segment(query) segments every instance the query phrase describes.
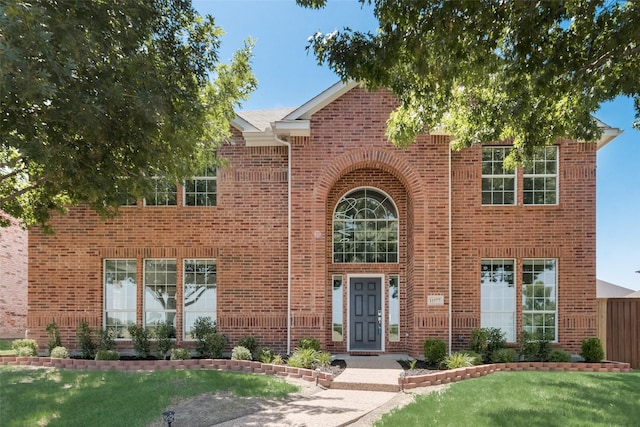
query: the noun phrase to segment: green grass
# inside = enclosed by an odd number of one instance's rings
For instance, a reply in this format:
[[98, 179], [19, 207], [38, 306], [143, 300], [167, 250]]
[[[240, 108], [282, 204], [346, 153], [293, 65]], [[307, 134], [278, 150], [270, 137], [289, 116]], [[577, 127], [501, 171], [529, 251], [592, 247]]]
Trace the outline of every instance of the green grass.
[[415, 402], [385, 415], [375, 426], [379, 427], [390, 426], [500, 426], [563, 426], [637, 426], [640, 421], [640, 372], [626, 373], [537, 372], [500, 372], [488, 376], [455, 383], [441, 393], [436, 392], [428, 395], [418, 395]]
[[0, 410], [3, 426], [32, 426], [38, 425], [74, 427], [101, 426], [145, 426], [159, 417], [175, 398], [186, 398], [201, 394], [229, 390], [238, 396], [253, 396], [280, 399], [299, 389], [280, 378], [231, 372], [204, 370], [170, 370], [147, 373], [136, 373], [113, 371], [76, 371], [60, 369], [36, 369], [2, 366], [0, 370]]
[[7, 340], [0, 340], [0, 355], [11, 355], [15, 354], [11, 346], [12, 342], [13, 341]]

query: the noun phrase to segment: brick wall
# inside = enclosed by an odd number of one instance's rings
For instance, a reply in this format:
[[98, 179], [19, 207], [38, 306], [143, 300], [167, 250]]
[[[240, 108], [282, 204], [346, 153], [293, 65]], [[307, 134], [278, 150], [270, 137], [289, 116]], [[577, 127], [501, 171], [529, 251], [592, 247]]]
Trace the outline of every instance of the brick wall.
[[[291, 294], [292, 349], [303, 335], [319, 338], [323, 347], [335, 353], [347, 351], [347, 341], [331, 342], [331, 283], [333, 274], [343, 275], [345, 286], [348, 273], [400, 274], [401, 315], [400, 342], [385, 342], [385, 351], [421, 355], [425, 337], [448, 338], [449, 312], [449, 175], [452, 179], [453, 273], [451, 279], [454, 347], [465, 347], [470, 329], [480, 326], [479, 273], [481, 258], [513, 258], [519, 266], [524, 258], [557, 258], [558, 266], [559, 339], [562, 347], [575, 352], [582, 338], [595, 334], [595, 146], [560, 140], [560, 204], [556, 206], [526, 206], [493, 207], [481, 206], [480, 147], [475, 147], [450, 154], [446, 136], [424, 136], [404, 151], [391, 146], [384, 135], [388, 114], [397, 104], [389, 91], [369, 93], [357, 87], [311, 116], [311, 136], [291, 138], [292, 235]], [[83, 318], [97, 328], [103, 323], [102, 266], [104, 258], [134, 258], [138, 260], [138, 322], [142, 321], [142, 260], [149, 258], [173, 258], [179, 262], [188, 257], [216, 257], [218, 272], [218, 324], [234, 346], [242, 335], [255, 335], [261, 343], [281, 352], [287, 349], [287, 146], [248, 148], [235, 129], [232, 144], [221, 147], [220, 154], [229, 160], [230, 167], [218, 173], [218, 207], [126, 207], [119, 217], [104, 222], [87, 209], [77, 208], [54, 221], [56, 236], [46, 236], [34, 230], [29, 241], [30, 254], [29, 329], [43, 338], [45, 325], [54, 318], [63, 329], [63, 343], [74, 348], [76, 324]], [[376, 187], [390, 195], [398, 208], [400, 228], [400, 262], [391, 264], [334, 264], [332, 258], [332, 213], [340, 197], [352, 189], [364, 186]], [[443, 296], [444, 305], [429, 305], [428, 296]], [[347, 327], [347, 301], [345, 292], [344, 319]], [[516, 307], [521, 302], [520, 294], [516, 293]]]
[[27, 263], [27, 232], [18, 226], [16, 221], [12, 221], [12, 226], [0, 228], [0, 338], [24, 338], [27, 323], [26, 319], [27, 313], [27, 282], [28, 278]]

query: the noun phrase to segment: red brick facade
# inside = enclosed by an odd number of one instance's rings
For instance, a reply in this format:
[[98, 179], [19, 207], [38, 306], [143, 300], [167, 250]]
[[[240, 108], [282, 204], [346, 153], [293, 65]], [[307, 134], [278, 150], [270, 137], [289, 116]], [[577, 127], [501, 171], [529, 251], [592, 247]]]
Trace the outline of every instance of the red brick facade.
[[27, 281], [28, 277], [27, 270], [27, 232], [18, 226], [14, 221], [10, 227], [0, 228], [0, 338], [24, 338], [27, 325]]
[[[178, 206], [158, 207], [143, 206], [123, 207], [117, 218], [104, 222], [88, 209], [78, 208], [52, 222], [57, 234], [48, 237], [37, 230], [30, 232], [29, 330], [45, 344], [44, 326], [53, 319], [60, 325], [65, 346], [76, 347], [75, 328], [82, 319], [95, 328], [102, 327], [104, 314], [103, 269], [104, 259], [137, 259], [137, 322], [142, 323], [143, 280], [142, 261], [149, 258], [170, 258], [180, 266], [184, 258], [215, 258], [217, 263], [217, 325], [234, 347], [241, 336], [250, 335], [281, 353], [295, 348], [300, 337], [317, 337], [324, 348], [336, 354], [359, 349], [349, 346], [349, 278], [367, 275], [382, 277], [384, 325], [389, 302], [384, 296], [389, 275], [400, 276], [400, 341], [390, 342], [383, 324], [381, 352], [420, 355], [425, 337], [450, 338], [453, 350], [466, 347], [471, 329], [480, 327], [480, 267], [482, 258], [507, 258], [515, 260], [517, 274], [524, 259], [555, 259], [557, 263], [557, 329], [559, 347], [577, 353], [581, 339], [596, 335], [595, 264], [595, 167], [596, 145], [559, 140], [559, 204], [548, 206], [523, 206], [521, 191], [515, 206], [483, 206], [481, 202], [481, 147], [450, 153], [447, 136], [425, 135], [405, 150], [394, 148], [384, 136], [387, 117], [396, 104], [392, 95], [384, 91], [371, 93], [354, 86], [321, 104], [303, 108], [299, 122], [308, 119], [308, 135], [291, 133], [288, 139], [290, 148], [274, 139], [262, 146], [249, 146], [246, 129], [233, 128], [233, 143], [223, 146], [218, 153], [229, 160], [229, 167], [217, 172], [217, 207], [182, 207], [182, 188], [178, 187]], [[363, 187], [374, 188], [391, 197], [398, 211], [399, 251], [397, 263], [334, 263], [332, 258], [333, 212], [340, 198], [351, 190]], [[332, 342], [332, 276], [344, 278], [343, 310], [345, 339]], [[516, 278], [517, 331], [521, 329], [521, 280]], [[291, 191], [291, 260], [288, 248], [288, 186]], [[177, 302], [182, 301], [181, 270], [177, 270]], [[182, 334], [182, 307], [178, 302], [176, 328]], [[522, 188], [522, 172], [517, 173], [518, 188]], [[290, 151], [291, 177], [287, 174]]]

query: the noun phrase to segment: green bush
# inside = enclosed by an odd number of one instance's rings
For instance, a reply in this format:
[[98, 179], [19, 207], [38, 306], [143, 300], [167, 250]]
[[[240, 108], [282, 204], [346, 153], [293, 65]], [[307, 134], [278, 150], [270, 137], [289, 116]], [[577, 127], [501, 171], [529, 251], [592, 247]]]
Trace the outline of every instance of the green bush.
[[572, 358], [570, 353], [567, 351], [560, 349], [556, 349], [552, 350], [549, 357], [549, 361], [558, 363], [571, 362]]
[[258, 342], [256, 338], [252, 336], [245, 336], [240, 338], [238, 345], [247, 348], [250, 352], [253, 358], [257, 357], [258, 347]]
[[180, 348], [175, 348], [171, 350], [170, 356], [170, 360], [187, 360], [191, 359], [191, 354], [189, 350], [190, 349]]
[[156, 338], [156, 342], [158, 357], [162, 359], [167, 359], [167, 353], [170, 351], [174, 344], [174, 340], [176, 333], [174, 326], [170, 323], [166, 322], [158, 322], [155, 326], [154, 330], [154, 334]]
[[505, 334], [500, 328], [476, 328], [471, 331], [470, 349], [474, 352], [481, 355], [483, 359], [483, 362], [488, 362], [491, 360], [491, 356], [494, 351], [505, 348], [506, 342]]
[[56, 358], [65, 359], [69, 358], [69, 354], [68, 350], [64, 347], [61, 346], [57, 346], [50, 350], [50, 357], [52, 358]]
[[252, 356], [250, 350], [245, 347], [241, 346], [237, 346], [232, 349], [232, 353], [231, 358], [233, 360], [252, 360]]
[[513, 362], [516, 358], [516, 350], [509, 348], [501, 348], [493, 351], [491, 355], [490, 359], [492, 363], [508, 363]]
[[138, 356], [144, 359], [150, 358], [151, 349], [149, 333], [146, 329], [139, 325], [133, 324], [134, 325], [129, 325], [128, 330], [132, 340], [134, 350]]
[[601, 362], [604, 358], [604, 351], [600, 339], [596, 337], [588, 338], [582, 341], [581, 348], [580, 356], [587, 362], [592, 363], [597, 363]]
[[282, 356], [278, 354], [276, 354], [273, 358], [272, 362], [270, 363], [277, 365], [284, 365], [286, 364]]
[[478, 354], [483, 355], [486, 353], [488, 344], [487, 343], [487, 333], [486, 329], [482, 328], [476, 328], [471, 330], [471, 334], [469, 346], [472, 351]]
[[450, 355], [443, 360], [442, 364], [448, 369], [455, 369], [465, 367], [469, 367], [474, 366], [474, 357], [466, 353], [462, 352], [455, 352]]
[[302, 349], [312, 349], [316, 351], [320, 351], [320, 343], [318, 339], [309, 337], [304, 337], [299, 340], [299, 348]]
[[118, 351], [114, 350], [101, 349], [96, 352], [95, 360], [118, 360], [120, 359], [120, 355]]
[[443, 340], [435, 338], [429, 338], [424, 341], [423, 346], [425, 361], [429, 364], [434, 365], [438, 365], [444, 360], [447, 355], [446, 344]]
[[210, 317], [198, 317], [195, 321], [192, 330], [192, 334], [197, 341], [196, 346], [196, 351], [200, 356], [208, 358], [220, 358], [227, 343], [226, 339], [222, 334], [218, 334], [215, 322]]
[[81, 321], [77, 329], [76, 334], [79, 342], [82, 358], [87, 359], [94, 359], [97, 347], [93, 337], [93, 332], [86, 321]]
[[520, 354], [523, 361], [548, 361], [552, 350], [551, 342], [547, 337], [539, 333], [531, 333], [523, 330], [520, 335]]
[[288, 358], [288, 365], [292, 367], [312, 369], [330, 364], [331, 357], [329, 353], [317, 351], [313, 348], [299, 348]]
[[60, 332], [58, 326], [54, 319], [52, 322], [46, 325], [46, 330], [48, 337], [48, 349], [50, 355], [52, 350], [57, 347], [62, 347]]
[[463, 351], [463, 352], [470, 356], [473, 360], [473, 362], [474, 366], [478, 365], [482, 365], [484, 363], [482, 355], [470, 350], [468, 350]]
[[485, 328], [486, 332], [487, 342], [487, 352], [490, 356], [496, 350], [504, 349], [506, 346], [506, 334], [499, 328]]
[[115, 349], [115, 345], [114, 332], [112, 329], [101, 329], [100, 334], [100, 342], [98, 348], [101, 350], [111, 350]]
[[38, 352], [38, 346], [36, 341], [32, 339], [17, 339], [12, 342], [12, 348], [16, 353], [17, 356], [22, 357], [26, 357], [37, 356]]
[[258, 350], [257, 359], [259, 361], [262, 363], [272, 363], [274, 359], [275, 356], [273, 350], [267, 347], [263, 347]]

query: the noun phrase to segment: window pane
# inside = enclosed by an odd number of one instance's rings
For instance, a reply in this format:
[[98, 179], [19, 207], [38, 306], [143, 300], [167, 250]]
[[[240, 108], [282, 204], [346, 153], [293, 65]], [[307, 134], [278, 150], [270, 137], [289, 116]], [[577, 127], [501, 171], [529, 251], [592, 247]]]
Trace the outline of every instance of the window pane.
[[481, 263], [481, 273], [480, 277], [481, 293], [481, 327], [499, 328], [504, 332], [508, 342], [516, 342], [515, 319], [516, 307], [515, 302], [516, 298], [515, 291], [514, 260], [506, 259], [484, 259]]
[[388, 326], [389, 330], [388, 334], [390, 342], [396, 342], [400, 341], [400, 331], [399, 327], [400, 321], [399, 276], [395, 275], [391, 275], [389, 278], [389, 314], [388, 319], [389, 323]]
[[557, 156], [558, 150], [556, 146], [539, 149], [534, 155], [533, 160], [525, 165], [523, 181], [524, 189], [523, 200], [524, 204], [542, 205], [549, 204], [557, 204], [557, 166], [558, 168]]
[[137, 271], [135, 259], [109, 259], [104, 261], [104, 313], [105, 329], [113, 331], [115, 339], [129, 339], [128, 329], [127, 331], [128, 326], [135, 323], [136, 317], [136, 291]]
[[537, 334], [537, 338], [543, 338], [555, 341], [557, 336], [556, 325], [556, 296], [557, 292], [556, 285], [556, 279], [557, 275], [555, 259], [532, 259], [534, 260], [523, 260], [523, 307], [523, 326], [527, 331]]
[[376, 190], [370, 189], [358, 189], [344, 196], [334, 210], [333, 223], [333, 238], [334, 262], [364, 262], [368, 263], [395, 262], [389, 259], [397, 259], [397, 255], [389, 257], [388, 251], [390, 242], [394, 244], [393, 249], [397, 248], [398, 233], [398, 216], [394, 205], [388, 196]]
[[206, 317], [211, 319], [215, 322], [217, 318], [217, 271], [215, 259], [184, 259], [183, 282], [183, 296], [184, 318], [183, 334], [184, 338], [188, 340], [193, 339], [191, 331], [197, 318], [202, 317]]
[[343, 299], [344, 289], [342, 276], [338, 275], [333, 275], [332, 294], [332, 341], [343, 341]]

